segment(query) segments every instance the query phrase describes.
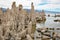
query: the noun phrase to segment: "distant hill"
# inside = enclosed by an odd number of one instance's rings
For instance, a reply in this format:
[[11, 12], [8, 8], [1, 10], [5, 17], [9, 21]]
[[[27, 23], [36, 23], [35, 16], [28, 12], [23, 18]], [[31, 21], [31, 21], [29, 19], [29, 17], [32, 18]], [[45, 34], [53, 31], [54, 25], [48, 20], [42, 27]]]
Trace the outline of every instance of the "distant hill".
[[[60, 12], [50, 11], [45, 10], [45, 13], [60, 13]], [[42, 12], [42, 10], [35, 10], [35, 12]], [[32, 11], [29, 9], [23, 9], [26, 10], [28, 12]]]
[[46, 11], [45, 9], [45, 13], [52, 13], [57, 14], [55, 13], [59, 14], [60, 12], [50, 11]]
[[2, 11], [5, 12], [6, 12], [6, 8], [2, 8]]
[[[60, 12], [50, 11], [45, 10], [45, 13], [60, 13]], [[23, 9], [26, 10], [28, 13], [32, 10], [29, 9]], [[35, 12], [42, 12], [42, 10], [35, 10]], [[3, 12], [7, 11], [6, 10], [6, 8], [2, 8]]]

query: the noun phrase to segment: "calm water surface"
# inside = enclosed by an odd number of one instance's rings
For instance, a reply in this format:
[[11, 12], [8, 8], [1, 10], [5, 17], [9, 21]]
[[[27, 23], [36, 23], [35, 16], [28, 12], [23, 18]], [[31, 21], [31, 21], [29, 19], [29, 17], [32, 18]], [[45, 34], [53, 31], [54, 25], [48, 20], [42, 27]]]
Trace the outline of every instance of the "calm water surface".
[[60, 22], [54, 22], [54, 20], [59, 19], [60, 19], [60, 17], [51, 17], [53, 16], [50, 17], [46, 16], [46, 21], [41, 23], [37, 23], [36, 25], [37, 27], [35, 28], [42, 28], [46, 27], [51, 28], [60, 28]]
[[[59, 19], [60, 19], [60, 17], [51, 17], [53, 16], [50, 17], [46, 16], [46, 21], [45, 22], [37, 23], [36, 25], [37, 27], [35, 28], [42, 28], [46, 27], [51, 28], [60, 28], [60, 22], [54, 22], [54, 20]], [[56, 32], [60, 33], [60, 30], [54, 30], [54, 32]], [[58, 37], [56, 40], [60, 40]], [[38, 40], [37, 38], [36, 40]], [[39, 40], [40, 40], [40, 39], [39, 38]]]
[[60, 17], [51, 17], [53, 16], [50, 17], [46, 16], [46, 20], [43, 24], [43, 22], [41, 23], [37, 23], [37, 27], [43, 26], [41, 27], [45, 26], [44, 27], [54, 28], [58, 28], [56, 27], [60, 28], [60, 22], [54, 22], [54, 20], [59, 19], [60, 21]]

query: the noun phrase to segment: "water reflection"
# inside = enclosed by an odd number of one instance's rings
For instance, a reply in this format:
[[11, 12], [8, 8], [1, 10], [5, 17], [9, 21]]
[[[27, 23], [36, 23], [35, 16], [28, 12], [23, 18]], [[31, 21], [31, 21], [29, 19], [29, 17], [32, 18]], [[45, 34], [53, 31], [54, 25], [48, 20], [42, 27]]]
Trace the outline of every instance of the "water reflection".
[[55, 28], [59, 27], [60, 29], [60, 22], [55, 22], [53, 21], [60, 18], [60, 17], [55, 17], [57, 18], [53, 17], [46, 17], [47, 21], [46, 19], [45, 25], [46, 27], [51, 28]]

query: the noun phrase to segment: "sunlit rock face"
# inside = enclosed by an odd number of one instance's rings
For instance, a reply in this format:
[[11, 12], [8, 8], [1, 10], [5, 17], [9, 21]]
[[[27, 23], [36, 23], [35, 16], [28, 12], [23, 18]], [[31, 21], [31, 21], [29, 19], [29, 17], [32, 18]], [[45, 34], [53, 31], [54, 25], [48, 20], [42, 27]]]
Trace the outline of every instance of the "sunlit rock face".
[[[6, 40], [19, 40], [17, 39], [22, 40], [24, 37], [24, 39], [28, 38], [27, 39], [29, 38], [30, 37], [30, 38], [32, 40], [32, 39], [30, 36], [31, 36], [33, 36], [30, 34], [34, 34], [36, 26], [35, 28], [36, 21], [36, 17], [38, 16], [41, 17], [40, 14], [37, 14], [36, 16], [36, 12], [34, 10], [34, 6], [32, 2], [31, 5], [31, 11], [29, 15], [25, 9], [24, 11], [22, 4], [21, 4], [17, 7], [16, 8], [16, 3], [14, 1], [12, 4], [12, 8], [10, 10], [9, 7], [3, 15], [3, 13], [1, 9], [0, 10], [0, 16], [1, 14], [0, 19], [0, 34], [1, 32], [0, 36], [2, 39], [3, 40], [3, 39]], [[28, 33], [29, 37], [28, 37], [27, 36]]]
[[34, 13], [34, 6], [32, 1], [31, 6], [31, 13]]
[[3, 12], [1, 7], [0, 9], [0, 18], [2, 21], [3, 16]]
[[41, 15], [44, 19], [45, 18], [45, 14], [44, 10], [42, 10]]
[[16, 10], [16, 3], [14, 1], [12, 4], [12, 8], [15, 12]]
[[2, 8], [0, 8], [0, 14], [3, 14]]
[[33, 24], [34, 24], [35, 20], [35, 14], [33, 2], [31, 4], [31, 10], [30, 17]]

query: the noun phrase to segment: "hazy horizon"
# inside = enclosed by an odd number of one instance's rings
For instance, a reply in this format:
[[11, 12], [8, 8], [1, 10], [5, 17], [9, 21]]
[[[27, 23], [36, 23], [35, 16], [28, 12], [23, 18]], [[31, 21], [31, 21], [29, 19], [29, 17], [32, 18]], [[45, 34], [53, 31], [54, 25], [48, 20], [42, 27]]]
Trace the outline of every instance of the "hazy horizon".
[[14, 2], [16, 2], [16, 6], [19, 6], [17, 5], [22, 4], [24, 9], [31, 9], [31, 2], [35, 3], [34, 4], [35, 11], [36, 10], [40, 10], [44, 9], [44, 10], [56, 12], [60, 12], [60, 0], [0, 0], [0, 7], [5, 8], [11, 8], [12, 2], [16, 1]]

